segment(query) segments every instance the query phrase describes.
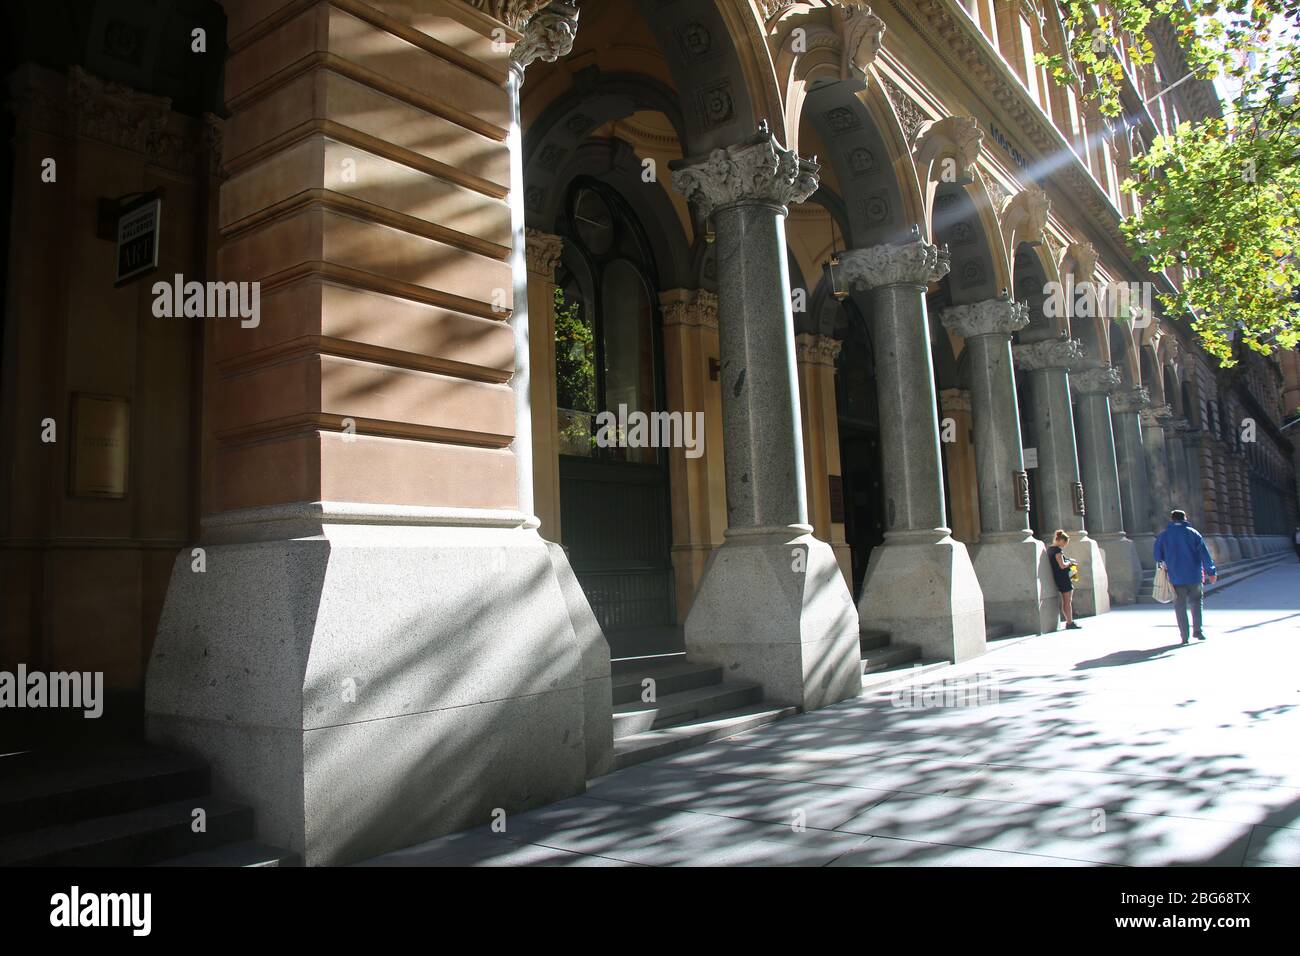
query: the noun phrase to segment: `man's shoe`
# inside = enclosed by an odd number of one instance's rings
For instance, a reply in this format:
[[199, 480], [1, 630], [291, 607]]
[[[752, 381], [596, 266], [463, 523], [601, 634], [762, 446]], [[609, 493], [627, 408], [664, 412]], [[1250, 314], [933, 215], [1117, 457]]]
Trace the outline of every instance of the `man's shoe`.
[[1077, 623], [1072, 622], [1066, 625], [1066, 629], [1082, 629]]
[[1195, 635], [1196, 639], [1200, 641], [1205, 641], [1206, 637], [1203, 633]]

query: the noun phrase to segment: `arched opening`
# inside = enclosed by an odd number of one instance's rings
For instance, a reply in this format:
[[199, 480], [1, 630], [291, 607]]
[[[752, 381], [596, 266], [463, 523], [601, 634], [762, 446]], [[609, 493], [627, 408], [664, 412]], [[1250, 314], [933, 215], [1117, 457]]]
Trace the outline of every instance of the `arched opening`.
[[[1013, 284], [1015, 301], [1027, 304], [1030, 323], [1013, 337], [1013, 342], [1033, 342], [1059, 338], [1057, 321], [1046, 315], [1045, 306], [1048, 300], [1046, 274], [1042, 261], [1035, 248], [1027, 243], [1021, 243], [1013, 258]], [[1045, 538], [1056, 529], [1044, 527], [1041, 504], [1042, 499], [1036, 456], [1040, 438], [1034, 413], [1035, 399], [1032, 376], [1017, 369], [1016, 383], [1023, 444], [1026, 451], [1025, 467], [1029, 480], [1031, 526], [1037, 538]]]
[[564, 240], [563, 256], [556, 274], [555, 346], [561, 521], [570, 561], [616, 658], [672, 650], [675, 607], [667, 454], [655, 426], [656, 414], [664, 410], [664, 363], [656, 265], [646, 233], [634, 210], [613, 187], [592, 176], [581, 175], [569, 182], [555, 230]]

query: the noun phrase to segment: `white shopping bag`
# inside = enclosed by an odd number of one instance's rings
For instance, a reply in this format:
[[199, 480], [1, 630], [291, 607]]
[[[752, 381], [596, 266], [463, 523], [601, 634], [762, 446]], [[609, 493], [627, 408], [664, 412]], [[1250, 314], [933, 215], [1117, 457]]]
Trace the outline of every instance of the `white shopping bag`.
[[1153, 598], [1160, 603], [1168, 604], [1174, 600], [1174, 590], [1169, 581], [1166, 566], [1162, 563], [1157, 566], [1153, 586]]

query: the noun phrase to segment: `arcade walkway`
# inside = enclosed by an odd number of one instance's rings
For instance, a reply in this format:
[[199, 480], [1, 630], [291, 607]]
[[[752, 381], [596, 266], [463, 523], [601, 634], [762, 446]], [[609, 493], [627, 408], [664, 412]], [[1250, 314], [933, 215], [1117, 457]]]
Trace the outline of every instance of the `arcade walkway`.
[[1083, 631], [1011, 640], [979, 659], [946, 670], [922, 687], [893, 688], [594, 780], [585, 795], [509, 818], [501, 835], [484, 827], [379, 857], [371, 865], [995, 865], [999, 866], [1144, 865], [1300, 865], [1300, 565], [1287, 563], [1207, 597], [1207, 642], [1180, 647], [1172, 609], [1142, 604], [1083, 621]]

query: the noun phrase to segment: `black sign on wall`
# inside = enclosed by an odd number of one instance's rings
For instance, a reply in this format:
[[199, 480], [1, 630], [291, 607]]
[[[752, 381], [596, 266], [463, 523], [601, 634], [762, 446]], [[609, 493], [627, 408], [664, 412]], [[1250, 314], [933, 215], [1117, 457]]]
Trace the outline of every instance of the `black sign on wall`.
[[138, 276], [157, 269], [160, 233], [161, 199], [155, 197], [122, 213], [117, 221], [115, 285], [121, 285]]

